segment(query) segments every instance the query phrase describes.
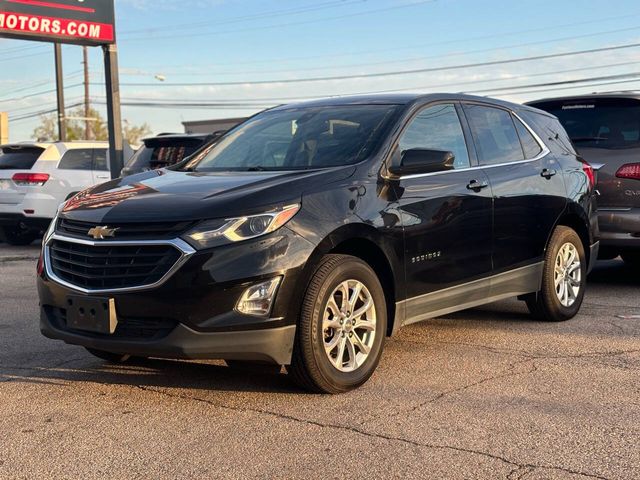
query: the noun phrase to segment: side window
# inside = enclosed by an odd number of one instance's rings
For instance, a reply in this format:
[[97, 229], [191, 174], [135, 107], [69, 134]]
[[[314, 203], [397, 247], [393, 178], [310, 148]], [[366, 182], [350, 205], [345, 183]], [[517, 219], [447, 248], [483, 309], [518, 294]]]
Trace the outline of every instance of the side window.
[[542, 148], [531, 133], [519, 119], [513, 117], [513, 121], [515, 124], [525, 157], [525, 159], [532, 159], [538, 156], [542, 152]]
[[68, 150], [63, 156], [59, 164], [58, 168], [68, 170], [92, 170], [93, 149], [74, 149], [72, 150]]
[[501, 109], [477, 105], [465, 105], [465, 111], [467, 115], [481, 165], [489, 165], [520, 161], [525, 159], [518, 135], [510, 113]]
[[463, 132], [454, 104], [438, 104], [424, 109], [413, 119], [403, 134], [399, 142], [400, 153], [412, 149], [426, 149], [450, 151], [455, 155], [454, 165], [456, 169], [470, 167], [469, 156]]
[[109, 170], [109, 166], [107, 162], [107, 149], [93, 149], [93, 170], [107, 171]]

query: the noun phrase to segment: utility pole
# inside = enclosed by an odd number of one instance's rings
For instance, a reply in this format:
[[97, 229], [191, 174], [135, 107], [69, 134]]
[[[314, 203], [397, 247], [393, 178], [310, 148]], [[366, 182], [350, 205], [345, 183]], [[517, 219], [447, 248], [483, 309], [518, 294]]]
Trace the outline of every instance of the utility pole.
[[65, 109], [64, 94], [64, 82], [62, 60], [61, 44], [55, 43], [54, 45], [56, 80], [57, 101], [58, 119], [59, 141], [64, 142], [66, 141]]
[[85, 140], [92, 140], [93, 136], [92, 127], [90, 117], [90, 78], [89, 73], [88, 50], [88, 46], [83, 46], [83, 53], [84, 75], [84, 105], [85, 127]]

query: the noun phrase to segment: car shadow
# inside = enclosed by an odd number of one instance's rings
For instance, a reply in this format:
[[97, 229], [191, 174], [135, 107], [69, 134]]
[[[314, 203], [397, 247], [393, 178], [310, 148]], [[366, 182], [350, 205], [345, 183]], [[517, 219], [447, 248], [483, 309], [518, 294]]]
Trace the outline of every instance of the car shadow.
[[257, 369], [231, 368], [219, 362], [153, 359], [136, 359], [120, 364], [105, 363], [101, 360], [95, 359], [87, 354], [61, 362], [57, 366], [45, 363], [15, 369], [5, 365], [0, 372], [0, 384], [7, 381], [40, 384], [89, 383], [111, 385], [124, 385], [138, 387], [142, 389], [155, 389], [204, 390], [216, 392], [292, 393], [296, 394], [305, 393], [294, 385], [286, 374], [266, 372]]
[[640, 284], [640, 271], [627, 265], [620, 259], [602, 260], [597, 262], [595, 267], [588, 277], [588, 282], [594, 284], [623, 285], [635, 286]]

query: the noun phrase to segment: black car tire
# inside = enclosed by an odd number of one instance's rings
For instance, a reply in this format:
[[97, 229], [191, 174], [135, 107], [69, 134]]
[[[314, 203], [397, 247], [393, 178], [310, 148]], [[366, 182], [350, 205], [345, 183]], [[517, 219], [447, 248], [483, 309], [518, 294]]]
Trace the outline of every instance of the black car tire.
[[92, 348], [86, 347], [85, 348], [89, 353], [98, 358], [114, 364], [125, 363], [133, 359], [132, 355], [114, 353]]
[[39, 236], [37, 232], [27, 229], [23, 229], [18, 226], [13, 227], [5, 226], [0, 228], [0, 240], [10, 245], [17, 246], [24, 246], [29, 245], [35, 241]]
[[[545, 254], [542, 284], [541, 290], [525, 297], [526, 304], [533, 317], [539, 320], [551, 322], [557, 322], [569, 320], [577, 314], [581, 306], [585, 293], [587, 270], [587, 260], [581, 239], [573, 229], [565, 226], [558, 226], [553, 233]], [[566, 244], [573, 245], [580, 261], [580, 287], [573, 304], [566, 306], [562, 304], [556, 291], [555, 278], [556, 261], [560, 250]]]
[[[387, 327], [387, 310], [384, 292], [377, 276], [370, 266], [356, 257], [331, 254], [322, 258], [308, 285], [303, 301], [293, 352], [292, 363], [286, 368], [296, 384], [307, 390], [319, 393], [341, 393], [357, 388], [369, 379], [377, 367], [383, 350]], [[365, 287], [373, 306], [374, 321], [365, 319], [369, 325], [375, 324], [375, 335], [367, 337], [371, 343], [369, 351], [362, 363], [351, 371], [341, 371], [333, 364], [325, 350], [325, 335], [331, 330], [333, 336], [345, 338], [344, 329], [339, 334], [337, 329], [323, 329], [323, 319], [331, 297], [339, 286], [348, 281], [357, 282]], [[356, 338], [365, 338], [368, 334], [362, 332], [358, 335], [356, 323], [358, 317], [354, 315], [353, 325], [349, 327]], [[346, 352], [351, 362], [351, 351], [345, 347], [342, 354]], [[363, 350], [359, 348], [355, 356], [363, 354]], [[343, 356], [339, 363], [344, 367]], [[348, 295], [354, 293], [348, 290]]]
[[640, 268], [640, 251], [626, 251], [628, 252], [623, 252], [621, 256], [627, 266], [634, 268]]

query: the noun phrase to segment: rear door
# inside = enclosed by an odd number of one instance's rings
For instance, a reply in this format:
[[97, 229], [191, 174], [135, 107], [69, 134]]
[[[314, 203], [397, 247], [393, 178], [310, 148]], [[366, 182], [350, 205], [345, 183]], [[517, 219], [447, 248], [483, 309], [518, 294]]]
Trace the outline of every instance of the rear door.
[[406, 313], [409, 322], [417, 321], [444, 312], [453, 305], [477, 303], [486, 297], [489, 289], [481, 282], [472, 281], [491, 275], [491, 238], [492, 196], [487, 177], [480, 168], [471, 168], [473, 160], [459, 115], [459, 106], [454, 102], [431, 104], [422, 109], [408, 124], [400, 138], [392, 159], [398, 163], [402, 151], [415, 148], [451, 151], [455, 156], [455, 169], [450, 171], [401, 177], [397, 182], [396, 190], [404, 229], [407, 294], [408, 299]]
[[8, 145], [0, 147], [0, 205], [1, 211], [6, 211], [21, 204], [26, 193], [27, 189], [17, 186], [12, 179], [16, 173], [29, 173], [36, 162], [45, 149], [35, 146]]
[[93, 183], [96, 184], [100, 184], [105, 182], [111, 179], [110, 170], [108, 160], [108, 149], [93, 149], [92, 171]]
[[74, 148], [66, 151], [63, 155], [58, 165], [57, 174], [67, 190], [66, 194], [76, 193], [94, 185], [93, 170], [93, 148]]
[[[560, 165], [539, 137], [515, 115], [507, 109], [477, 103], [465, 103], [464, 110], [471, 129], [479, 161], [490, 181], [493, 193], [494, 209], [493, 226], [493, 256], [494, 274], [499, 274], [542, 261], [547, 242], [556, 223], [566, 206], [566, 190]], [[535, 278], [538, 272], [527, 270], [522, 272], [529, 280]]]

